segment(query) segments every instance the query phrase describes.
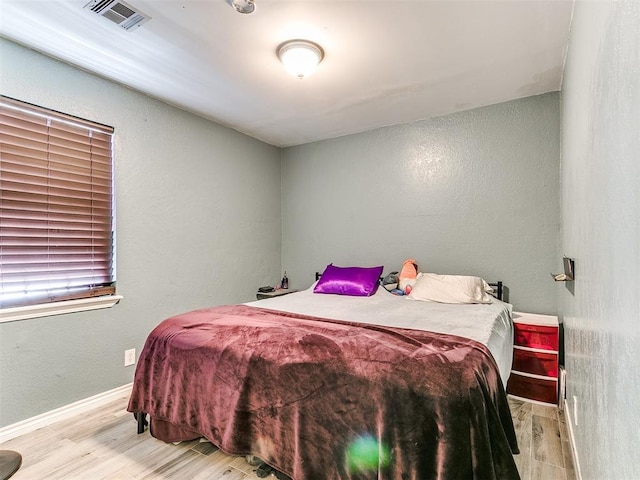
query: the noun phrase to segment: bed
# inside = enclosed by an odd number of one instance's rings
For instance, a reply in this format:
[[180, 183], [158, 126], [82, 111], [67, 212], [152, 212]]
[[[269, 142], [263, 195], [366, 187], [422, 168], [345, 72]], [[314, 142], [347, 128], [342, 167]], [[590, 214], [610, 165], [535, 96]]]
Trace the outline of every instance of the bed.
[[163, 321], [150, 333], [139, 359], [128, 409], [138, 417], [139, 432], [148, 413], [151, 435], [169, 443], [205, 437], [229, 455], [254, 455], [295, 480], [338, 479], [519, 479], [512, 453], [519, 453], [504, 386], [511, 364], [513, 331], [510, 305], [496, 299], [487, 304], [453, 305], [416, 301], [393, 295], [380, 287], [371, 296], [318, 295], [313, 284], [308, 290], [241, 305], [228, 305], [185, 313]]

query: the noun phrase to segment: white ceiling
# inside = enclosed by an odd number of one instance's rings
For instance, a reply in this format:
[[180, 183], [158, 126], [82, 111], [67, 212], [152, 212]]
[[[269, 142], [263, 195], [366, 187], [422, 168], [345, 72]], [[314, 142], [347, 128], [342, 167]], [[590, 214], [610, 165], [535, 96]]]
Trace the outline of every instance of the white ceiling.
[[[0, 0], [0, 35], [277, 146], [295, 145], [473, 108], [560, 89], [572, 11], [573, 0], [444, 0], [257, 0], [254, 14], [240, 15], [224, 0], [124, 0], [153, 19], [129, 32], [83, 7], [89, 0]], [[301, 80], [287, 74], [276, 55], [276, 47], [285, 40], [302, 37], [319, 43], [325, 49], [325, 58], [313, 75]]]

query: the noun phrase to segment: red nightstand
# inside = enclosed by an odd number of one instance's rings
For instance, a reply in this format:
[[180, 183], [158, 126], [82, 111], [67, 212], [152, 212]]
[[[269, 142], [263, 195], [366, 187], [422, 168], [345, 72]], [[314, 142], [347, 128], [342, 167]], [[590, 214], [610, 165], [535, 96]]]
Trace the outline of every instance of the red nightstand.
[[507, 393], [522, 400], [557, 405], [558, 398], [559, 353], [560, 347], [559, 324], [557, 316], [543, 315], [517, 312], [513, 312], [514, 328], [514, 354], [512, 370], [507, 385]]

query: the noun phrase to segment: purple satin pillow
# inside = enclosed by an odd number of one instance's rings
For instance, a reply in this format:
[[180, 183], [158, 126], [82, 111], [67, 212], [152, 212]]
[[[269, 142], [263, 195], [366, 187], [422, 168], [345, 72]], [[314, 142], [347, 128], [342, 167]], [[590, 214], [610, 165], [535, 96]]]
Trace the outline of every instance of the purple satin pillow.
[[384, 266], [370, 267], [339, 267], [330, 264], [326, 268], [318, 282], [314, 288], [314, 293], [333, 294], [353, 296], [369, 296], [375, 293], [379, 283], [379, 279], [383, 270]]

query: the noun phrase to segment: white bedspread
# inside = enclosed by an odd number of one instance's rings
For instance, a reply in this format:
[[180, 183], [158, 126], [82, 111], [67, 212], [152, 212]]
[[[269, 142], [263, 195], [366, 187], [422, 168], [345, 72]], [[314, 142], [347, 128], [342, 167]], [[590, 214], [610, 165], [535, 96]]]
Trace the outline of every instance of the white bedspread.
[[393, 295], [380, 287], [372, 297], [357, 297], [322, 294], [313, 294], [313, 285], [309, 289], [278, 297], [246, 303], [247, 305], [340, 320], [431, 331], [441, 333], [446, 333], [473, 339], [487, 346], [493, 355], [499, 367], [502, 380], [505, 386], [511, 369], [513, 345], [513, 325], [511, 317], [512, 308], [510, 304], [495, 300], [490, 304], [445, 304], [416, 301]]

